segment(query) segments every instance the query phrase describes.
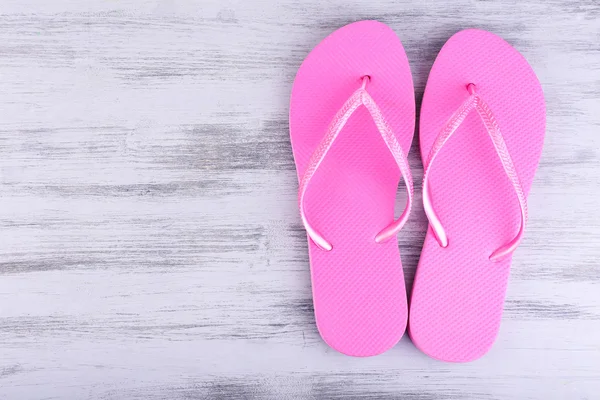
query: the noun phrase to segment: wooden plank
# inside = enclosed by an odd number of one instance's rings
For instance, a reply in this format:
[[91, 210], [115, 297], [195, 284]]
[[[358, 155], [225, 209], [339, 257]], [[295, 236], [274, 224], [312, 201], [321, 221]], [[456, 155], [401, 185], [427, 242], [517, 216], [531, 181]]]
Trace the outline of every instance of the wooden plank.
[[[5, 0], [0, 13], [0, 398], [43, 399], [367, 398], [430, 399], [593, 399], [600, 390], [600, 274], [600, 215], [597, 204], [600, 176], [600, 52], [600, 4], [594, 1], [391, 1], [188, 1], [137, 1], [101, 2]], [[297, 182], [289, 141], [287, 116], [290, 90], [296, 70], [310, 49], [334, 29], [359, 19], [378, 19], [395, 29], [408, 52], [419, 104], [428, 73], [440, 47], [456, 30], [476, 26], [502, 35], [527, 57], [543, 84], [548, 108], [547, 137], [540, 166], [530, 197], [528, 235], [515, 255], [503, 324], [496, 346], [483, 359], [466, 365], [443, 364], [421, 354], [406, 337], [388, 353], [364, 360], [346, 357], [325, 346], [314, 325], [306, 241], [296, 207]], [[427, 223], [420, 205], [398, 237], [409, 289], [412, 283]], [[419, 193], [422, 169], [416, 140], [409, 158]]]

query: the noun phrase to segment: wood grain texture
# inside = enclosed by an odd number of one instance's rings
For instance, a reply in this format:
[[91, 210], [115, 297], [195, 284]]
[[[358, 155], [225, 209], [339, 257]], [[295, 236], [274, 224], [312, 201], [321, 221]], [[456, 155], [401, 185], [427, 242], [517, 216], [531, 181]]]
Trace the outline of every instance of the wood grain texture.
[[[0, 14], [0, 399], [287, 399], [367, 398], [372, 399], [600, 399], [600, 135], [600, 3], [594, 0], [506, 1], [310, 0], [88, 1], [2, 0]], [[411, 63], [419, 105], [430, 67], [443, 43], [460, 28], [479, 27], [502, 35], [525, 55], [543, 83], [548, 109], [547, 137], [541, 163], [531, 194], [529, 232], [515, 256], [502, 328], [496, 345], [484, 359], [465, 365], [445, 364], [425, 357], [405, 338], [393, 349], [377, 358], [351, 359], [328, 348], [317, 334], [312, 307], [306, 237], [296, 209], [297, 183], [288, 134], [288, 101], [295, 72], [311, 48], [334, 29], [360, 19], [377, 19], [390, 25], [402, 40]], [[419, 205], [398, 238], [407, 280], [411, 286], [427, 224]], [[423, 178], [416, 139], [409, 158], [416, 182]]]

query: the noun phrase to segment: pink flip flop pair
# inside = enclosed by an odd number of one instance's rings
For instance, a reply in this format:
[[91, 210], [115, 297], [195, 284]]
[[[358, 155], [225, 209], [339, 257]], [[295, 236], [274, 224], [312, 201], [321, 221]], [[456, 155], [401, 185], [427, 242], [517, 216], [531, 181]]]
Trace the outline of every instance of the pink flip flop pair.
[[[433, 65], [424, 95], [420, 119], [420, 148], [424, 165], [423, 200], [429, 224], [413, 288], [409, 314], [401, 261], [396, 236], [409, 217], [413, 198], [413, 183], [407, 159], [414, 132], [415, 104], [413, 84], [408, 60], [400, 40], [388, 26], [375, 21], [361, 21], [346, 26], [329, 35], [309, 54], [298, 71], [292, 91], [290, 114], [291, 140], [299, 178], [299, 209], [308, 237], [315, 315], [319, 332], [327, 344], [346, 355], [371, 356], [387, 351], [402, 338], [408, 321], [410, 336], [417, 347], [430, 356], [444, 361], [465, 362], [480, 358], [492, 345], [499, 329], [512, 253], [521, 241], [527, 217], [526, 199], [540, 158], [545, 129], [545, 107], [541, 85], [526, 60], [504, 40], [486, 31], [472, 29], [459, 32], [447, 41]], [[407, 202], [399, 219], [394, 217], [395, 196], [401, 177], [407, 189]]]

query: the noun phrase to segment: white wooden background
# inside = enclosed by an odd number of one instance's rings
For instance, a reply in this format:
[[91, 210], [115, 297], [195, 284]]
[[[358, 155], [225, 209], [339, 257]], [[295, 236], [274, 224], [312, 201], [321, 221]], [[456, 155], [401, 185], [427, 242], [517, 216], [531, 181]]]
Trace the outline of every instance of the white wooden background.
[[[151, 1], [1, 0], [0, 5], [0, 399], [267, 399], [390, 398], [411, 400], [456, 399], [600, 399], [600, 2], [593, 0], [458, 1], [258, 0]], [[318, 335], [313, 318], [306, 240], [296, 208], [297, 184], [288, 133], [288, 101], [295, 72], [310, 49], [333, 30], [359, 19], [377, 19], [390, 25], [404, 42], [412, 68], [418, 104], [436, 54], [447, 38], [460, 29], [476, 26], [500, 34], [527, 57], [543, 83], [548, 107], [547, 140], [530, 199], [531, 214], [527, 238], [516, 253], [500, 337], [491, 352], [481, 360], [461, 366], [435, 361], [420, 353], [406, 337], [386, 354], [368, 359], [349, 358], [327, 347]], [[427, 223], [421, 207], [417, 207], [398, 240], [410, 289]], [[416, 182], [423, 178], [416, 137], [410, 156]]]

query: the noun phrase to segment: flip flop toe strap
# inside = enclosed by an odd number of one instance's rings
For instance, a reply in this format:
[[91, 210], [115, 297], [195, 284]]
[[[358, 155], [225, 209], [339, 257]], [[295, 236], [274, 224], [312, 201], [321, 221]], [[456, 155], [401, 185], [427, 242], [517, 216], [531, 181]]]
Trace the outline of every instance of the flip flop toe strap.
[[336, 114], [330, 124], [324, 137], [310, 158], [308, 166], [300, 182], [298, 201], [302, 222], [311, 240], [322, 250], [329, 251], [333, 249], [333, 245], [311, 226], [308, 220], [305, 209], [305, 200], [309, 184], [336, 139], [352, 115], [360, 106], [364, 106], [369, 112], [382, 138], [397, 164], [405, 183], [408, 196], [405, 208], [401, 216], [377, 233], [373, 239], [378, 243], [382, 243], [395, 236], [407, 221], [412, 205], [414, 191], [412, 177], [407, 159], [403, 150], [377, 104], [367, 91], [367, 84], [370, 80], [370, 76], [364, 76], [362, 86], [352, 94]]
[[514, 238], [494, 251], [488, 258], [492, 261], [498, 261], [511, 254], [518, 246], [523, 236], [527, 218], [527, 201], [513, 162], [495, 117], [487, 104], [477, 92], [475, 84], [471, 83], [466, 87], [470, 95], [444, 125], [436, 139], [429, 153], [428, 160], [425, 170], [423, 182], [423, 196], [424, 208], [431, 228], [440, 246], [446, 248], [450, 242], [445, 230], [432, 204], [429, 183], [429, 179], [432, 166], [437, 156], [450, 138], [471, 112], [475, 109], [483, 123], [491, 140], [508, 179], [512, 185], [519, 203], [521, 223], [518, 232]]

